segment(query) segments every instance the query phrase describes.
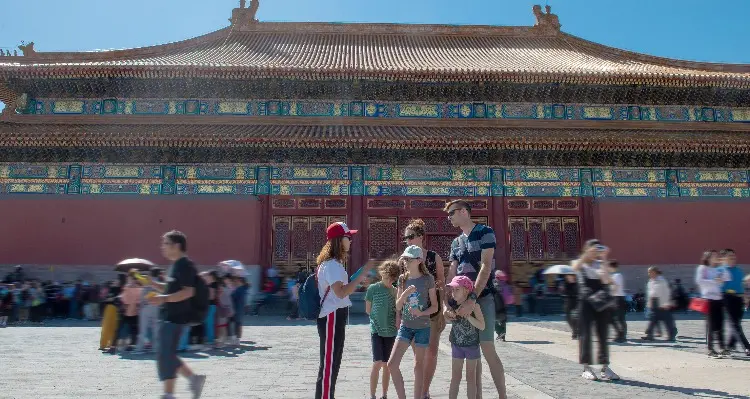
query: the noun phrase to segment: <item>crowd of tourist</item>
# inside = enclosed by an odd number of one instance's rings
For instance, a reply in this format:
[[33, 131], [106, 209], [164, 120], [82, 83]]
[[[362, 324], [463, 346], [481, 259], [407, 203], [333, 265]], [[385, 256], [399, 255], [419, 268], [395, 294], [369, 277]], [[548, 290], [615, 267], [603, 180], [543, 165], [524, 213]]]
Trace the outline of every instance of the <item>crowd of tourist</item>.
[[[139, 272], [119, 273], [115, 280], [92, 284], [82, 280], [63, 282], [42, 281], [28, 278], [19, 265], [0, 285], [0, 326], [43, 324], [45, 320], [54, 319], [102, 321], [102, 329], [99, 349], [111, 353], [134, 350], [138, 353], [143, 353], [147, 350], [154, 350], [158, 333], [159, 307], [148, 304], [149, 295], [153, 292]], [[243, 315], [247, 312], [246, 301], [249, 285], [244, 277], [212, 270], [200, 274], [209, 287], [210, 302], [209, 313], [205, 322], [185, 330], [181, 339], [179, 350], [202, 350], [209, 346], [220, 347], [226, 344], [237, 344], [242, 335]], [[159, 268], [151, 268], [148, 279], [163, 281], [165, 272]]]
[[[105, 307], [99, 349], [113, 354], [119, 351], [130, 351], [134, 349], [137, 355], [149, 351], [155, 352], [158, 347], [159, 325], [159, 307], [150, 303], [149, 299], [157, 293], [151, 286], [151, 282], [165, 282], [162, 269], [152, 268], [146, 277], [136, 271], [118, 275], [118, 280], [113, 283], [104, 299]], [[182, 330], [177, 351], [197, 351], [211, 348], [220, 348], [226, 345], [238, 345], [242, 334], [243, 316], [246, 312], [246, 304], [249, 285], [244, 277], [213, 270], [199, 273], [208, 288], [209, 306], [205, 320]]]
[[46, 319], [65, 319], [98, 320], [106, 304], [105, 299], [109, 294], [114, 282], [98, 283], [91, 284], [83, 280], [61, 282], [45, 281], [28, 278], [21, 267], [17, 266], [14, 272], [10, 273], [0, 285], [0, 327], [5, 327], [9, 324], [43, 324]]

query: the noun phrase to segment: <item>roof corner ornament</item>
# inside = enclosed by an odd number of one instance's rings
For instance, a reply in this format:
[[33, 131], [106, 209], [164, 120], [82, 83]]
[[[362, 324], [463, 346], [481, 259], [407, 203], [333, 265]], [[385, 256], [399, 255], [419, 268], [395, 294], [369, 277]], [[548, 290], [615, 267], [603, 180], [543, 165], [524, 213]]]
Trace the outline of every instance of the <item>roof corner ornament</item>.
[[36, 52], [34, 48], [34, 42], [31, 42], [27, 44], [23, 41], [22, 41], [18, 48], [22, 52], [23, 56], [29, 56], [35, 54]]
[[542, 12], [542, 8], [541, 5], [534, 5], [532, 9], [537, 21], [534, 27], [545, 33], [555, 33], [560, 31], [561, 27], [558, 16], [551, 13], [551, 6], [547, 5], [546, 4], [545, 9], [546, 13]]
[[240, 0], [240, 4], [239, 8], [234, 8], [230, 21], [233, 25], [237, 25], [242, 26], [250, 24], [260, 22], [256, 19], [256, 15], [259, 7], [259, 0], [251, 0], [249, 8], [247, 5], [247, 0]]

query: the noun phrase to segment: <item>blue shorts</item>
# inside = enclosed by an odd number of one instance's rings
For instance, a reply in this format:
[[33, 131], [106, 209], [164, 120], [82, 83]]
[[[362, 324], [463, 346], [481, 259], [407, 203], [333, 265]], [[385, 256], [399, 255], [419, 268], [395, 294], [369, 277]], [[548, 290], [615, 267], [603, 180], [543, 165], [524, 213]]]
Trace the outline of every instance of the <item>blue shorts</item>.
[[452, 359], [460, 359], [475, 360], [480, 359], [481, 355], [479, 345], [475, 346], [463, 347], [452, 344]]
[[414, 329], [406, 327], [402, 324], [399, 329], [397, 336], [398, 340], [405, 341], [410, 343], [413, 341], [415, 346], [420, 347], [425, 347], [429, 346], [430, 332], [430, 327], [419, 329]]

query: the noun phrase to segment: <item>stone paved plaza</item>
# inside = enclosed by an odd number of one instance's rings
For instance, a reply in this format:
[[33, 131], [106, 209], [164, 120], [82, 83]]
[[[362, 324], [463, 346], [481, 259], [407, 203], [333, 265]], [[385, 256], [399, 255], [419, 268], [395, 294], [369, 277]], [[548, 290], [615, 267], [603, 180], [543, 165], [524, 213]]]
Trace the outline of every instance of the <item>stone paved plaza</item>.
[[[498, 344], [497, 349], [505, 364], [510, 398], [731, 398], [750, 398], [750, 359], [740, 355], [733, 359], [707, 359], [703, 343], [703, 322], [692, 317], [678, 322], [680, 338], [676, 344], [636, 342], [645, 327], [641, 314], [630, 314], [629, 344], [612, 346], [612, 366], [624, 379], [616, 383], [589, 382], [581, 380], [576, 347], [560, 317], [510, 319], [508, 342]], [[155, 363], [152, 356], [119, 356], [103, 355], [98, 351], [99, 329], [95, 324], [83, 322], [53, 322], [43, 327], [13, 327], [0, 330], [0, 398], [157, 398], [160, 388], [156, 378]], [[195, 370], [209, 375], [203, 398], [312, 398], [318, 358], [318, 338], [314, 326], [308, 322], [289, 322], [279, 317], [246, 318], [245, 336], [242, 346], [234, 350], [191, 353], [184, 356]], [[369, 332], [364, 317], [355, 317], [347, 330], [346, 348], [337, 389], [337, 398], [367, 398], [369, 372], [371, 363]], [[432, 389], [434, 398], [446, 398], [450, 372], [450, 350], [444, 333], [437, 375]], [[407, 393], [411, 392], [411, 363], [407, 355], [402, 369], [407, 380]], [[493, 398], [489, 373], [484, 367], [484, 398]], [[189, 398], [184, 380], [178, 383], [178, 398]], [[388, 397], [395, 398], [395, 391], [391, 388]]]

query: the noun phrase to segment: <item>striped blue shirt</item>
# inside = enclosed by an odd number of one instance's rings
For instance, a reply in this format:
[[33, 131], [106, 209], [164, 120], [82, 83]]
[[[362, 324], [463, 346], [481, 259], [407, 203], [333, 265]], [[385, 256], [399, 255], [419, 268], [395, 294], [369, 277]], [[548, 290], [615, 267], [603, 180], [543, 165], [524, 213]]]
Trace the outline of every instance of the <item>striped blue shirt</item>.
[[[481, 266], [481, 252], [485, 249], [496, 249], [496, 237], [493, 229], [485, 225], [480, 224], [476, 224], [471, 232], [467, 236], [464, 232], [453, 241], [451, 248], [450, 261], [458, 261], [457, 274], [469, 277], [472, 281], [476, 282]], [[491, 293], [492, 288], [492, 284], [488, 283], [482, 292], [481, 296]], [[495, 269], [494, 258], [491, 267], [491, 273]]]

